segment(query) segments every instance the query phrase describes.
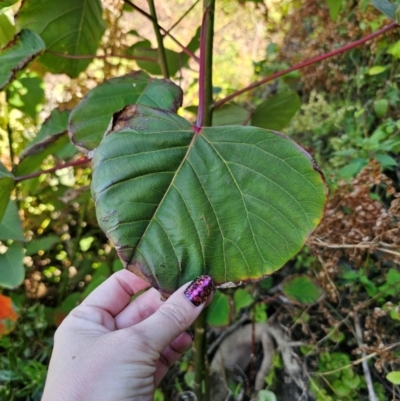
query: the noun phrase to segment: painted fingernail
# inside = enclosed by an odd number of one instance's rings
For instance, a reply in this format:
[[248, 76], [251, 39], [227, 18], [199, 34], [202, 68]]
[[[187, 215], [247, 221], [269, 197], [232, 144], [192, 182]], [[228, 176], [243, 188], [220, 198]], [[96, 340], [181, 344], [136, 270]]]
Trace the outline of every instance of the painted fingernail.
[[198, 306], [205, 302], [210, 294], [214, 289], [214, 284], [210, 276], [206, 275], [202, 275], [192, 282], [185, 291], [184, 294], [185, 296], [193, 305]]

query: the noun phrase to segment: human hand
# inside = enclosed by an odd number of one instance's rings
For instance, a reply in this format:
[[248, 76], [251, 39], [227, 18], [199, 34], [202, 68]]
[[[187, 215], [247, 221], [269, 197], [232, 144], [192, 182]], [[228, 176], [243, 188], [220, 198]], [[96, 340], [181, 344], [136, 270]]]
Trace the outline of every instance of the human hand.
[[214, 288], [211, 279], [207, 276], [202, 276], [196, 280], [185, 290], [187, 285], [180, 288], [165, 302], [161, 301], [159, 292], [152, 288], [140, 295], [131, 302], [131, 296], [149, 287], [148, 283], [126, 270], [121, 270], [113, 275], [95, 290], [77, 307], [66, 317], [55, 333], [55, 341], [42, 401], [104, 401], [108, 400], [141, 401], [152, 401], [155, 389], [170, 367], [190, 345], [192, 340], [190, 334], [185, 331], [200, 314]]

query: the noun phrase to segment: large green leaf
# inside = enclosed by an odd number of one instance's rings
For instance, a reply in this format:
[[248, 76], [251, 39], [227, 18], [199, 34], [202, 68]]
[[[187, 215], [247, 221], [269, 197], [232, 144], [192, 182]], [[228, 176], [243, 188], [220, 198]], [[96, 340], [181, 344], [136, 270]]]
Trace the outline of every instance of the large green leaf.
[[92, 189], [99, 224], [114, 244], [126, 268], [145, 278], [164, 295], [170, 294], [181, 285], [202, 274], [210, 274], [217, 285], [258, 280], [278, 269], [298, 251], [321, 219], [327, 193], [323, 177], [308, 154], [286, 136], [254, 127], [235, 126], [202, 128], [200, 133], [194, 134], [192, 125], [181, 117], [166, 111], [138, 105], [127, 107], [115, 117], [114, 130], [110, 131], [94, 152]]
[[21, 244], [14, 242], [7, 250], [4, 254], [0, 254], [0, 286], [8, 288], [14, 288], [22, 284], [25, 274], [23, 263], [24, 252]]
[[23, 233], [22, 222], [20, 218], [18, 213], [18, 209], [15, 201], [9, 201], [2, 221], [0, 224], [0, 240], [6, 241], [9, 240], [21, 241], [25, 241], [24, 235]]
[[46, 157], [50, 155], [54, 155], [66, 149], [70, 150], [74, 150], [67, 135], [67, 130], [69, 111], [59, 111], [58, 109], [54, 109], [48, 119], [43, 124], [37, 135], [34, 139], [23, 152], [20, 157], [20, 161], [15, 170], [15, 174], [18, 176], [29, 174], [38, 170]]
[[11, 172], [10, 173], [0, 161], [0, 224], [6, 211], [10, 196], [12, 191], [14, 187], [14, 177]]
[[69, 129], [72, 134], [71, 139], [76, 145], [88, 150], [93, 149], [98, 146], [106, 131], [111, 121], [113, 114], [127, 105], [138, 103], [171, 111], [175, 113], [182, 103], [182, 90], [172, 82], [160, 79], [154, 79], [141, 70], [127, 75], [111, 79], [98, 86], [91, 90], [78, 106], [71, 113], [69, 125]]
[[[96, 54], [102, 36], [105, 30], [105, 24], [102, 18], [102, 9], [100, 0], [71, 0], [65, 1], [43, 0], [24, 0], [18, 15], [18, 25], [23, 28], [28, 28], [38, 33], [46, 44], [47, 50], [73, 56]], [[40, 62], [53, 73], [65, 73], [71, 77], [77, 77], [90, 63], [93, 59], [74, 59], [61, 57], [47, 53], [40, 58]]]
[[301, 103], [298, 95], [294, 92], [287, 91], [285, 92], [281, 92], [269, 98], [257, 106], [251, 118], [251, 124], [258, 127], [279, 131], [283, 129], [290, 121], [296, 112], [300, 109]]
[[19, 71], [25, 68], [30, 61], [44, 50], [45, 46], [40, 37], [34, 32], [30, 30], [22, 30], [5, 48], [0, 51], [0, 90], [2, 89], [15, 78], [15, 74]]

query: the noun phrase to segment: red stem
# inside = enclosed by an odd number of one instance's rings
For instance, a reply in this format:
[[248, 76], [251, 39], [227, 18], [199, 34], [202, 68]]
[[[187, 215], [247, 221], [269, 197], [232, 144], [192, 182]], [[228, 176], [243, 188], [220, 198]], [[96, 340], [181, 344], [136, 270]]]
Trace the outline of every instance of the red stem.
[[205, 81], [206, 59], [206, 41], [207, 21], [207, 17], [210, 9], [206, 9], [203, 15], [201, 30], [200, 41], [200, 60], [199, 83], [199, 101], [197, 121], [194, 127], [198, 129], [203, 126], [204, 122], [205, 104], [206, 100], [205, 87]]
[[58, 170], [70, 167], [86, 164], [90, 162], [90, 159], [85, 158], [81, 158], [81, 159], [75, 161], [69, 162], [63, 164], [57, 165], [55, 167], [45, 170], [38, 171], [34, 173], [22, 176], [15, 177], [14, 181], [16, 182], [20, 182], [29, 179], [34, 178], [43, 174], [53, 173], [54, 172]]
[[226, 97], [214, 103], [214, 108], [219, 107], [227, 102], [232, 99], [240, 95], [261, 85], [277, 78], [288, 73], [302, 68], [345, 52], [377, 37], [399, 25], [395, 22], [394, 22], [361, 39], [351, 43], [343, 47], [338, 49], [313, 58], [295, 65], [291, 67], [281, 71], [273, 74], [242, 89], [237, 91]]

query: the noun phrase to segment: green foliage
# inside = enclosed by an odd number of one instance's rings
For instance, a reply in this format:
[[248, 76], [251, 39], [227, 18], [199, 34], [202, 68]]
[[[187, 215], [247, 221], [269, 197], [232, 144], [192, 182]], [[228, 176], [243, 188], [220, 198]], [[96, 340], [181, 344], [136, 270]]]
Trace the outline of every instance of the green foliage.
[[283, 293], [290, 299], [295, 302], [302, 304], [314, 304], [320, 300], [324, 293], [322, 289], [309, 277], [304, 275], [293, 275], [286, 278], [283, 284]]

